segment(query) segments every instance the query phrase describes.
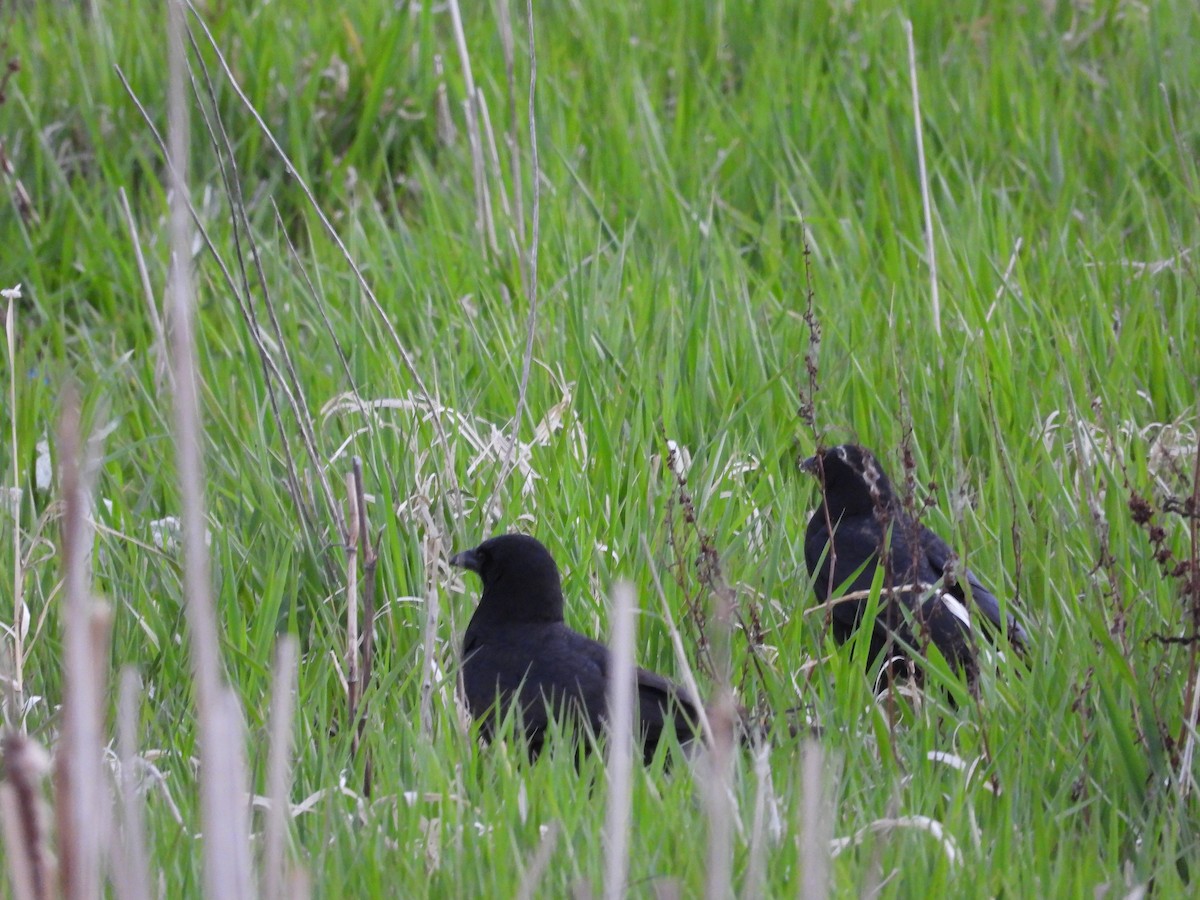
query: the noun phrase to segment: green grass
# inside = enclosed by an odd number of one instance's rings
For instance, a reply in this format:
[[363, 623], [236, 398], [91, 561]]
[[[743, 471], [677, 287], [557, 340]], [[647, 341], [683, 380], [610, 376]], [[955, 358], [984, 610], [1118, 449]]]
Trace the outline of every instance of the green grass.
[[[1193, 3], [809, 3], [537, 3], [537, 137], [541, 166], [538, 313], [521, 439], [529, 452], [498, 492], [500, 525], [537, 534], [563, 566], [572, 626], [606, 636], [608, 584], [631, 578], [641, 597], [638, 662], [678, 673], [650, 574], [659, 571], [675, 615], [709, 598], [664, 459], [668, 438], [689, 450], [688, 490], [728, 580], [762, 619], [766, 679], [738, 679], [743, 703], [806, 708], [823, 723], [834, 838], [852, 835], [885, 817], [926, 816], [941, 823], [960, 855], [913, 828], [867, 838], [831, 861], [833, 893], [851, 896], [880, 881], [883, 895], [1086, 897], [1151, 884], [1162, 897], [1192, 892], [1200, 810], [1174, 775], [1169, 741], [1180, 734], [1190, 649], [1152, 637], [1190, 634], [1178, 580], [1165, 578], [1126, 506], [1130, 493], [1183, 495], [1195, 460], [1200, 380], [1197, 159], [1200, 14]], [[194, 66], [192, 199], [213, 246], [195, 255], [213, 576], [227, 673], [244, 706], [255, 791], [265, 791], [265, 734], [275, 633], [289, 630], [301, 640], [293, 803], [323, 792], [292, 824], [292, 852], [320, 896], [506, 896], [515, 891], [548, 825], [559, 833], [541, 889], [546, 897], [603, 883], [604, 767], [557, 752], [530, 768], [514, 746], [477, 747], [453, 708], [455, 653], [477, 589], [450, 579], [445, 557], [480, 540], [504, 459], [471, 443], [511, 431], [530, 309], [500, 193], [514, 197], [503, 45], [491, 10], [464, 10], [472, 68], [496, 133], [503, 185], [489, 174], [498, 248], [478, 232], [461, 63], [443, 6], [211, 3], [204, 18], [237, 78], [348, 247], [431, 394], [444, 406], [444, 441], [421, 407], [322, 409], [351, 390], [368, 402], [420, 398], [415, 379], [343, 257], [194, 28], [212, 89]], [[166, 127], [162, 11], [101, 2], [7, 7], [4, 54], [20, 63], [0, 108], [0, 141], [38, 216], [18, 215], [9, 178], [0, 213], [0, 286], [24, 285], [15, 311], [17, 358], [4, 357], [0, 477], [21, 489], [19, 538], [33, 623], [25, 670], [29, 732], [53, 746], [62, 685], [57, 488], [36, 487], [37, 441], [54, 437], [64, 383], [79, 383], [88, 427], [106, 430], [97, 482], [95, 588], [114, 608], [111, 667], [137, 666], [146, 684], [139, 745], [154, 757], [184, 824], [154, 787], [146, 799], [153, 863], [174, 895], [198, 893], [196, 737], [179, 551], [156, 549], [150, 523], [179, 513], [170, 401], [137, 261], [141, 252], [160, 309], [168, 260], [166, 170], [157, 142], [116, 75], [119, 67], [162, 134]], [[952, 705], [937, 691], [889, 725], [849, 647], [806, 669], [832, 650], [813, 615], [801, 541], [816, 487], [794, 469], [798, 452], [851, 437], [881, 451], [897, 479], [907, 439], [928, 521], [1034, 623], [1029, 672], [1003, 665], [975, 700]], [[338, 669], [343, 642], [344, 557], [321, 477], [341, 504], [351, 454], [362, 457], [380, 539], [378, 653], [367, 742], [377, 782], [370, 802], [357, 798]], [[704, 885], [707, 829], [696, 782], [683, 767], [636, 771], [631, 892], [644, 897], [671, 880], [689, 897]], [[769, 758], [780, 826], [766, 858], [769, 895], [799, 890], [800, 744], [780, 726]], [[934, 332], [903, 18], [913, 19], [942, 311], [940, 339]], [[425, 597], [441, 597], [433, 735], [418, 726]], [[524, 6], [516, 20], [515, 100], [526, 236], [531, 200]], [[814, 428], [796, 414], [807, 394], [805, 234], [821, 337]], [[735, 885], [744, 879], [756, 780], [748, 756], [739, 759]], [[261, 364], [248, 317], [280, 369], [286, 347], [298, 371], [295, 409]], [[209, 137], [200, 106], [227, 131], [236, 169]], [[14, 571], [12, 518], [2, 513], [0, 572]], [[1160, 514], [1170, 548], [1187, 556], [1185, 523]], [[237, 180], [247, 221], [236, 221], [223, 176]], [[238, 269], [239, 248], [257, 247], [263, 274]], [[977, 765], [970, 776], [928, 756], [937, 750]], [[735, 671], [749, 671], [747, 639], [734, 635]], [[682, 631], [695, 666], [699, 628], [685, 619]], [[302, 489], [299, 506], [286, 487], [290, 454]], [[311, 420], [316, 461], [304, 450], [300, 421]], [[141, 251], [125, 223], [120, 191], [131, 204]], [[6, 573], [0, 619], [14, 620]], [[443, 89], [454, 137], [438, 122]]]

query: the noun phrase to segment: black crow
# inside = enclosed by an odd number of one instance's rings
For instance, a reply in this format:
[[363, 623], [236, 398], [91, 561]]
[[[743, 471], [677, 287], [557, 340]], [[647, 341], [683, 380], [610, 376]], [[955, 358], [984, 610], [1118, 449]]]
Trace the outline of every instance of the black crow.
[[[846, 444], [824, 450], [800, 463], [801, 469], [816, 476], [822, 483], [823, 501], [808, 523], [805, 540], [805, 559], [819, 602], [830, 601], [832, 591], [863, 596], [831, 605], [833, 635], [839, 643], [846, 641], [860, 623], [880, 560], [885, 560], [880, 607], [871, 639], [871, 659], [876, 660], [893, 632], [897, 654], [931, 640], [951, 665], [974, 670], [974, 610], [996, 630], [1001, 629], [1002, 617], [998, 600], [968, 569], [952, 564], [954, 557], [948, 543], [905, 513], [882, 466], [870, 451], [858, 445]], [[1029, 640], [1023, 628], [1009, 614], [1006, 627], [1010, 641], [1019, 648]]]
[[[483, 582], [483, 593], [465, 633], [462, 661], [462, 684], [472, 717], [482, 721], [481, 734], [490, 741], [496, 719], [516, 703], [533, 758], [542, 749], [549, 718], [582, 724], [598, 735], [604, 726], [610, 653], [607, 647], [568, 628], [564, 622], [564, 601], [558, 568], [549, 551], [533, 537], [505, 533], [451, 558], [450, 564], [476, 572]], [[638, 732], [647, 764], [652, 759], [667, 722], [672, 722], [680, 741], [687, 741], [699, 734], [698, 704], [685, 689], [657, 674], [638, 668], [636, 672]]]

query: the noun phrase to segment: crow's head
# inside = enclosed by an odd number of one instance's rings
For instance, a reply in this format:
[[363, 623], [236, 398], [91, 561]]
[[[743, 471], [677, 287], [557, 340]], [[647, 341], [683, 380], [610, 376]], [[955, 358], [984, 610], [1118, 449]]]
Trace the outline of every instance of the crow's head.
[[458, 553], [450, 559], [450, 565], [476, 572], [483, 582], [483, 592], [479, 604], [479, 612], [507, 622], [530, 622], [563, 621], [563, 598], [558, 567], [548, 550], [535, 538], [519, 534], [504, 534], [489, 539], [472, 549]]
[[821, 481], [826, 505], [834, 519], [846, 514], [860, 514], [889, 509], [894, 502], [893, 488], [881, 465], [872, 452], [860, 445], [844, 444], [835, 447], [821, 450], [815, 455], [800, 462], [800, 469], [815, 476]]

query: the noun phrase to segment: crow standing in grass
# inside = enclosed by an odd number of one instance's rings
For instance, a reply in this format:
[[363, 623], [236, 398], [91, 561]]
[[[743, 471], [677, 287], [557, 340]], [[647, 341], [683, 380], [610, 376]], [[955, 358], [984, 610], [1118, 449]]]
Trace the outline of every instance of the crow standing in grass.
[[[806, 562], [818, 600], [871, 589], [881, 557], [886, 563], [879, 611], [872, 636], [870, 654], [874, 661], [884, 649], [890, 629], [895, 638], [897, 654], [931, 641], [951, 664], [973, 672], [976, 610], [993, 630], [1003, 630], [999, 601], [969, 570], [953, 565], [953, 552], [944, 540], [906, 514], [878, 460], [868, 449], [848, 443], [821, 452], [801, 462], [801, 469], [816, 476], [822, 483], [823, 502], [809, 521], [805, 541]], [[846, 641], [858, 626], [868, 602], [865, 597], [831, 606], [833, 634], [839, 643]], [[1010, 614], [1006, 621], [1008, 637], [1019, 648], [1028, 641], [1026, 633]]]
[[[606, 646], [569, 629], [564, 622], [564, 603], [558, 567], [547, 549], [534, 538], [514, 533], [492, 537], [475, 548], [455, 555], [450, 564], [476, 572], [483, 582], [483, 593], [466, 631], [463, 648], [462, 683], [472, 718], [483, 721], [482, 734], [490, 741], [497, 714], [497, 697], [501, 716], [516, 702], [533, 758], [541, 751], [550, 716], [585, 724], [593, 734], [600, 734], [606, 718], [606, 691], [609, 678], [610, 652]], [[681, 742], [695, 737], [700, 725], [696, 702], [683, 688], [654, 673], [638, 668], [636, 672], [636, 717], [645, 761], [650, 762], [667, 723], [672, 722]]]

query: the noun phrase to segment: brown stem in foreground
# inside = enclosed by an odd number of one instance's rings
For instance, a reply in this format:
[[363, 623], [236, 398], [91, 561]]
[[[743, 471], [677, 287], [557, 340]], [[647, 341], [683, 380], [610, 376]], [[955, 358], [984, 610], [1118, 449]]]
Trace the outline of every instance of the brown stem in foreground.
[[[354, 486], [354, 501], [357, 513], [359, 549], [362, 557], [363, 575], [362, 591], [363, 611], [362, 631], [359, 646], [361, 656], [359, 706], [355, 739], [356, 747], [364, 740], [367, 717], [367, 704], [363, 697], [370, 684], [373, 670], [375, 611], [375, 591], [378, 554], [378, 538], [372, 541], [366, 502], [361, 459], [354, 456], [352, 463]], [[370, 757], [367, 753], [364, 762], [363, 793], [366, 798], [371, 796], [373, 772]]]
[[358, 716], [360, 691], [359, 653], [358, 554], [360, 527], [358, 506], [355, 495], [356, 487], [354, 472], [346, 474], [345, 482], [348, 499], [344, 540], [346, 557], [346, 649], [345, 654], [348, 714], [348, 720], [351, 724], [351, 760], [357, 760], [359, 745], [358, 731], [354, 726]]

